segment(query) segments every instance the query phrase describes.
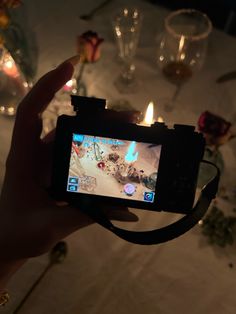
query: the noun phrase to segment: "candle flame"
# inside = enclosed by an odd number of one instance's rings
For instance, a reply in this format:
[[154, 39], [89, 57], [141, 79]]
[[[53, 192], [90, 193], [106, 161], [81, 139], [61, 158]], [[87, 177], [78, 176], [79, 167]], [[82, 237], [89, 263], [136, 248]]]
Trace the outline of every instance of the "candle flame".
[[6, 54], [4, 57], [2, 64], [3, 71], [9, 76], [13, 77], [17, 77], [19, 74], [15, 61], [13, 59], [10, 54]]
[[15, 108], [13, 107], [9, 107], [7, 110], [8, 114], [10, 115], [14, 115], [15, 113]]
[[145, 117], [144, 120], [145, 123], [151, 125], [153, 122], [154, 106], [153, 102], [150, 102], [146, 111]]
[[136, 142], [134, 141], [132, 141], [129, 147], [126, 155], [125, 156], [125, 161], [129, 163], [137, 161], [138, 156], [138, 152], [135, 152]]
[[181, 53], [183, 49], [185, 42], [185, 37], [186, 36], [182, 35], [179, 42], [179, 53]]
[[13, 68], [14, 64], [14, 61], [9, 60], [5, 62], [5, 66], [9, 69]]
[[157, 122], [162, 123], [164, 122], [164, 120], [160, 115], [157, 120]]

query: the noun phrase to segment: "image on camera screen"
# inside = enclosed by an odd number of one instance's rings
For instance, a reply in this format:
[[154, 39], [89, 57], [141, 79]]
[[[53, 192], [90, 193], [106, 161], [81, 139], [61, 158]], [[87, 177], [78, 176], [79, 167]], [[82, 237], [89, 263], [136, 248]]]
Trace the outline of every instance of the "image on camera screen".
[[161, 145], [132, 141], [79, 134], [72, 134], [72, 140], [71, 153], [68, 177], [67, 188], [67, 192], [82, 193], [126, 199], [131, 199], [137, 201], [150, 202], [154, 202], [156, 183], [158, 172], [159, 162], [161, 150]]

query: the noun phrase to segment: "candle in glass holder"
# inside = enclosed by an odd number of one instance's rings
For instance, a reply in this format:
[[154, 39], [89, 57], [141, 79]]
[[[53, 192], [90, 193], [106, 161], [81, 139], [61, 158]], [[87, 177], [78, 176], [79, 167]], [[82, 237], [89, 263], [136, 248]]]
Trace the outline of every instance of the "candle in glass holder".
[[[148, 106], [146, 112], [144, 119], [139, 125], [141, 126], [145, 126], [150, 127], [155, 121], [154, 117], [153, 119], [154, 113], [154, 103], [151, 101]], [[164, 121], [162, 117], [160, 115], [157, 119], [157, 122], [163, 123]]]
[[10, 55], [6, 57], [5, 58], [5, 59], [3, 63], [3, 67], [2, 68], [5, 73], [6, 74], [12, 77], [16, 77], [19, 76], [19, 72], [16, 65], [14, 61], [11, 57]]
[[144, 119], [139, 125], [143, 126], [147, 126], [147, 127], [151, 126], [154, 122], [153, 118], [154, 112], [154, 103], [151, 101], [148, 106], [146, 112]]
[[160, 116], [157, 118], [157, 122], [162, 123], [164, 123], [164, 119]]

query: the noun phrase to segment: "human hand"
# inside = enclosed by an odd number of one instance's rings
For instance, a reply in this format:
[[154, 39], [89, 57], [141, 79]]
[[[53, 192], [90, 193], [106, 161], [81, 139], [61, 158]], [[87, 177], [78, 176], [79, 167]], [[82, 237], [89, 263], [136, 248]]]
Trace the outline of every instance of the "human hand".
[[[69, 206], [58, 206], [55, 202], [49, 195], [46, 189], [49, 185], [52, 161], [53, 132], [41, 140], [42, 124], [41, 115], [53, 98], [55, 93], [71, 78], [74, 70], [73, 64], [78, 60], [74, 57], [68, 61], [63, 63], [58, 67], [41, 78], [20, 104], [17, 111], [10, 152], [6, 164], [6, 173], [2, 192], [0, 200], [0, 248], [1, 256], [0, 260], [23, 260], [29, 257], [36, 256], [46, 252], [58, 241], [73, 232], [92, 223], [91, 219], [77, 209]], [[125, 208], [113, 209], [105, 210], [110, 219], [114, 219], [126, 221], [136, 221], [137, 217]], [[131, 112], [126, 113], [122, 112], [117, 113], [107, 110], [104, 118], [111, 118], [117, 120], [125, 120], [130, 121], [135, 117]]]

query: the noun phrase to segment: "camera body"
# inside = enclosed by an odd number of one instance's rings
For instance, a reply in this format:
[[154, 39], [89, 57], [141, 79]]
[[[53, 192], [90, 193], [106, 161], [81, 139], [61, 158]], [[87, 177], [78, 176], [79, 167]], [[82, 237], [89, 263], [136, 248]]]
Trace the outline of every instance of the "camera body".
[[52, 190], [54, 197], [58, 200], [62, 200], [76, 205], [85, 204], [94, 208], [99, 204], [118, 205], [156, 211], [163, 211], [187, 214], [191, 210], [194, 200], [200, 162], [203, 156], [205, 144], [202, 134], [195, 132], [193, 126], [181, 125], [174, 125], [174, 129], [170, 129], [163, 123], [154, 123], [151, 127], [147, 127], [134, 124], [103, 120], [101, 113], [105, 110], [105, 100], [76, 96], [72, 96], [72, 104], [78, 114], [74, 116], [61, 115], [58, 119], [56, 133], [52, 179]]

